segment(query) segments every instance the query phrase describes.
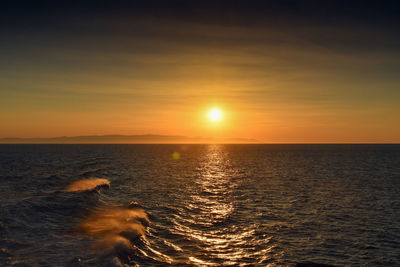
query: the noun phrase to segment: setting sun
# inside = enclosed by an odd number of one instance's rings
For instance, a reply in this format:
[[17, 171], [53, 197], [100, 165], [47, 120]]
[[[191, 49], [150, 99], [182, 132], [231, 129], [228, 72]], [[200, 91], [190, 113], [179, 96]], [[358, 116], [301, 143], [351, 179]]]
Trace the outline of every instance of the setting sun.
[[219, 121], [221, 118], [222, 114], [220, 110], [216, 109], [212, 109], [209, 113], [209, 118], [213, 121]]
[[230, 0], [176, 1], [155, 0], [139, 1], [0, 1], [0, 267], [20, 263], [24, 266], [102, 265], [107, 266], [290, 266], [294, 267], [373, 266], [400, 266], [400, 33], [400, 0], [329, 1], [303, 0], [234, 1]]

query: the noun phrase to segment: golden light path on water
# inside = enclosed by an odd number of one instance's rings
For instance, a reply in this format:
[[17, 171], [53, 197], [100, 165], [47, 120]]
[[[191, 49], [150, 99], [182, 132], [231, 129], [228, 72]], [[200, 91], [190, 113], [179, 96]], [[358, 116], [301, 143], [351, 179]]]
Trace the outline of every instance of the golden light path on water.
[[[120, 256], [114, 261], [131, 263], [133, 258], [137, 260], [142, 256], [147, 259], [156, 262], [162, 262], [166, 264], [186, 264], [198, 266], [249, 266], [265, 266], [271, 262], [272, 256], [278, 256], [271, 241], [271, 237], [253, 217], [257, 216], [247, 195], [245, 169], [237, 165], [230, 155], [227, 146], [219, 145], [210, 145], [203, 148], [191, 162], [190, 174], [180, 176], [182, 183], [180, 189], [176, 191], [167, 213], [159, 213], [157, 217], [153, 215], [154, 223], [143, 208], [135, 200], [128, 205], [112, 205], [96, 207], [74, 230], [79, 233], [92, 238], [95, 242], [93, 247], [95, 252], [106, 255], [114, 253]], [[74, 192], [88, 190], [92, 192], [98, 192], [99, 186], [109, 188], [111, 183], [103, 178], [92, 177], [74, 181], [67, 187], [65, 191]], [[179, 152], [172, 155], [175, 164], [182, 159]], [[165, 219], [159, 220], [163, 215]]]
[[[218, 145], [213, 145], [208, 148], [207, 153], [199, 164], [197, 177], [187, 201], [186, 207], [189, 212], [176, 214], [173, 220], [175, 233], [186, 236], [200, 245], [201, 249], [192, 253], [188, 258], [191, 264], [202, 266], [207, 265], [215, 266], [224, 265], [240, 265], [240, 260], [246, 257], [259, 259], [259, 263], [266, 261], [268, 253], [274, 247], [264, 245], [269, 242], [269, 238], [259, 239], [254, 237], [256, 229], [256, 224], [246, 225], [245, 221], [243, 225], [231, 224], [230, 219], [235, 210], [234, 198], [235, 198], [234, 192], [240, 183], [240, 179], [236, 179], [235, 172], [225, 154], [226, 152]], [[263, 249], [255, 250], [253, 246], [262, 246]]]

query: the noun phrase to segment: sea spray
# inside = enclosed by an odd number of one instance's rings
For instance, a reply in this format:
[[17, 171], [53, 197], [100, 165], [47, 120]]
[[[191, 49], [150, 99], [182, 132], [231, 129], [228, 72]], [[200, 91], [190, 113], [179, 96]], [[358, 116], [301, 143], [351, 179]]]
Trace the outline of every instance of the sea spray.
[[107, 179], [94, 177], [92, 178], [84, 179], [76, 181], [70, 184], [66, 189], [66, 191], [70, 192], [81, 191], [92, 190], [98, 187], [105, 187], [109, 188], [110, 187], [110, 183]]
[[106, 206], [92, 212], [76, 229], [77, 232], [94, 238], [96, 243], [94, 248], [98, 251], [105, 253], [113, 251], [120, 252], [134, 249], [134, 242], [138, 240], [141, 237], [145, 235], [145, 228], [150, 222], [146, 213], [142, 208], [134, 208], [114, 206]]

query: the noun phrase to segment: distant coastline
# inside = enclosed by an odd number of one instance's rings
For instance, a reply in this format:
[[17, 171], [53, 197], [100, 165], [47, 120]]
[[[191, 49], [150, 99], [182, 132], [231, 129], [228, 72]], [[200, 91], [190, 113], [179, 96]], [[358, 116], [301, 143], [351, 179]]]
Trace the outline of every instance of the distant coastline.
[[244, 138], [218, 138], [190, 137], [182, 136], [164, 135], [146, 134], [144, 135], [100, 135], [78, 136], [73, 136], [69, 137], [65, 136], [48, 138], [15, 138], [17, 137], [0, 138], [0, 144], [154, 144], [163, 143], [167, 144], [180, 143], [197, 143], [201, 144], [206, 143], [260, 143], [257, 140]]

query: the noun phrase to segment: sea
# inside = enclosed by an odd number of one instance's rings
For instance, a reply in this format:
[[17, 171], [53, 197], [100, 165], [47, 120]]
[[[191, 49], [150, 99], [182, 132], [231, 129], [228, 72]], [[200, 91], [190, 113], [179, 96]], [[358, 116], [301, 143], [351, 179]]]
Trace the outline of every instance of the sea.
[[400, 266], [400, 145], [361, 144], [357, 145], [279, 144], [274, 145], [242, 144], [209, 144], [193, 145], [181, 144], [135, 145], [63, 144], [59, 145], [0, 145], [0, 266], [319, 266]]

